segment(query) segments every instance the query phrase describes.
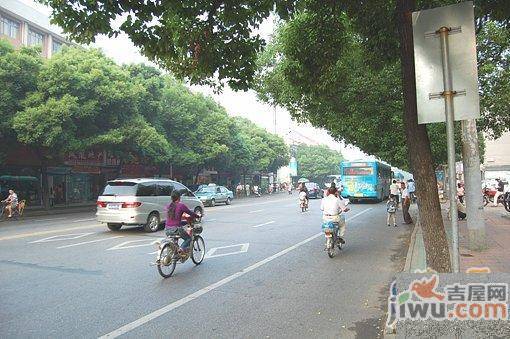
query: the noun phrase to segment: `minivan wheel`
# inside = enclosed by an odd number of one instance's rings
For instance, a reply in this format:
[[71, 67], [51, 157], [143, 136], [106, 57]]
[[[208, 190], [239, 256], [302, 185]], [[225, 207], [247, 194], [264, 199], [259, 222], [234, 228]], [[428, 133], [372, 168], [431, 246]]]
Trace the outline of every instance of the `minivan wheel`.
[[154, 232], [158, 231], [160, 222], [159, 214], [156, 212], [152, 212], [148, 217], [147, 222], [144, 226], [144, 230], [147, 232]]
[[210, 203], [210, 206], [213, 207], [214, 207], [216, 203], [214, 198], [213, 198]]
[[110, 230], [115, 231], [119, 231], [121, 229], [122, 225], [123, 224], [113, 223], [107, 223], [107, 226]]
[[231, 204], [231, 200], [229, 196], [226, 201], [226, 205], [230, 205]]

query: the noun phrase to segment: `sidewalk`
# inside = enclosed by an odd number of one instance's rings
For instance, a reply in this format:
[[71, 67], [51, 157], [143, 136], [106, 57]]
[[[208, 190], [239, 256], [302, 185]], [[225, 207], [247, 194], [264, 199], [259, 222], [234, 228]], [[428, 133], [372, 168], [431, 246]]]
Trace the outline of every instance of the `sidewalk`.
[[[494, 207], [488, 206], [483, 211], [486, 224], [486, 232], [488, 249], [481, 251], [472, 251], [468, 249], [468, 243], [467, 226], [466, 221], [459, 221], [459, 242], [460, 264], [460, 271], [464, 272], [471, 267], [489, 267], [492, 272], [502, 272], [506, 273], [510, 272], [510, 213], [506, 211], [503, 207]], [[413, 233], [410, 244], [406, 261], [406, 267], [404, 271], [409, 272], [423, 271], [426, 270], [426, 256], [421, 228], [418, 222]], [[442, 208], [443, 219], [448, 239], [451, 244], [451, 234], [450, 221], [446, 217], [448, 205], [443, 203]]]
[[466, 221], [459, 221], [459, 236], [460, 268], [462, 272], [471, 267], [489, 267], [492, 272], [501, 272], [510, 273], [510, 212], [508, 212], [502, 207], [496, 207], [488, 206], [484, 208], [484, 216], [485, 220], [488, 249], [480, 252], [476, 251], [472, 251], [468, 249], [468, 239]]

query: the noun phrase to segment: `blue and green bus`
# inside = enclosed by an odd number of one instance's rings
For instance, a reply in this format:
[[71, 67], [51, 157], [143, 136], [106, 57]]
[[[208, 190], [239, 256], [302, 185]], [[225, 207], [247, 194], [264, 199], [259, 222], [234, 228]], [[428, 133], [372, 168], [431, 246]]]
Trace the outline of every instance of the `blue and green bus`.
[[379, 161], [342, 161], [340, 166], [341, 178], [343, 185], [342, 196], [348, 198], [357, 200], [366, 199], [382, 201], [389, 196], [389, 189], [392, 174], [391, 167]]

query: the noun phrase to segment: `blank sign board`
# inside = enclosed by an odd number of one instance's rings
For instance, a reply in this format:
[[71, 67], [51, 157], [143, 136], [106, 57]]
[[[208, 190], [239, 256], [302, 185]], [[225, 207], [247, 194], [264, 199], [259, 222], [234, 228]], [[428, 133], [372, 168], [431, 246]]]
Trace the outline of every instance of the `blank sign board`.
[[445, 106], [443, 97], [430, 98], [430, 96], [444, 91], [440, 39], [436, 31], [443, 27], [447, 27], [452, 29], [448, 37], [449, 49], [449, 59], [454, 92], [466, 93], [454, 97], [454, 120], [475, 119], [479, 117], [479, 101], [477, 75], [476, 42], [475, 38], [474, 15], [473, 3], [469, 1], [454, 5], [421, 11], [412, 13], [417, 95], [418, 123], [423, 124], [445, 121]]

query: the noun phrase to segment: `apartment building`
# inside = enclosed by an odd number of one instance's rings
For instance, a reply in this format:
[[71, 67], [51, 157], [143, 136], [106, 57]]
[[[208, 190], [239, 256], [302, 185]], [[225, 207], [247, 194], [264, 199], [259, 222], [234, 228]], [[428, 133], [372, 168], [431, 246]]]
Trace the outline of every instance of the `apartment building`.
[[0, 0], [0, 38], [10, 41], [15, 47], [26, 46], [41, 46], [43, 56], [49, 58], [56, 52], [61, 49], [64, 44], [70, 44], [61, 33], [59, 27], [51, 24], [48, 16], [17, 0]]

